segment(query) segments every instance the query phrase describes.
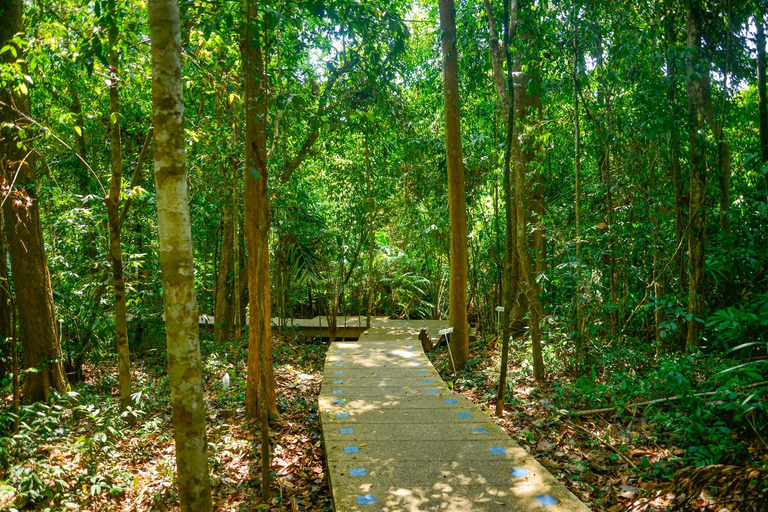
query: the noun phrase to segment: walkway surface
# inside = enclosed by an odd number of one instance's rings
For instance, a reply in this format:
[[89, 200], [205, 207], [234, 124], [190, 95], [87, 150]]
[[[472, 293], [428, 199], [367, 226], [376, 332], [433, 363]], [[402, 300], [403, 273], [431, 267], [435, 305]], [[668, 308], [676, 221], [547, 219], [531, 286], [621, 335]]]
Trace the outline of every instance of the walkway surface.
[[336, 511], [450, 511], [461, 512], [484, 511], [587, 511], [586, 507], [473, 403], [462, 395], [451, 392], [426, 357], [417, 338], [420, 329], [434, 327], [428, 322], [376, 322], [357, 342], [339, 342], [331, 344], [327, 355], [319, 405], [331, 490]]

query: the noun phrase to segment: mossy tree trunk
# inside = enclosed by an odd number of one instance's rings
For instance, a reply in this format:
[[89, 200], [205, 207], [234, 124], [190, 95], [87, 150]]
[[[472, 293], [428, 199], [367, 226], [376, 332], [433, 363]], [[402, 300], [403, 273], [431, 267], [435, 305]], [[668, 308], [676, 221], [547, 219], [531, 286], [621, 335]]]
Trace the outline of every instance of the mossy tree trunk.
[[198, 335], [198, 313], [195, 295], [193, 259], [187, 185], [181, 57], [179, 10], [175, 0], [150, 0], [149, 15], [151, 47], [153, 116], [154, 124], [154, 162], [157, 196], [159, 247], [162, 276], [168, 359], [177, 465], [177, 480], [181, 510], [185, 512], [205, 512], [213, 510], [207, 461], [206, 438], [206, 420], [201, 358]]
[[705, 88], [704, 81], [708, 75], [702, 67], [701, 58], [701, 8], [698, 0], [687, 0], [687, 44], [691, 53], [687, 63], [688, 128], [689, 134], [690, 156], [689, 234], [688, 243], [689, 275], [688, 304], [687, 347], [698, 347], [701, 342], [701, 328], [705, 305], [704, 297], [705, 275], [705, 254], [704, 241], [705, 237], [706, 153], [706, 115], [703, 94]]
[[117, 44], [119, 36], [118, 21], [115, 0], [110, 0], [108, 20], [109, 61], [110, 67], [109, 89], [110, 109], [109, 123], [111, 162], [111, 180], [109, 194], [106, 199], [109, 233], [109, 258], [112, 270], [112, 279], [114, 298], [114, 312], [118, 365], [118, 375], [121, 407], [124, 411], [131, 404], [131, 387], [130, 358], [127, 331], [127, 307], [121, 241], [120, 210], [120, 197], [122, 186], [122, 171], [123, 167], [121, 141], [119, 89], [119, 58]]

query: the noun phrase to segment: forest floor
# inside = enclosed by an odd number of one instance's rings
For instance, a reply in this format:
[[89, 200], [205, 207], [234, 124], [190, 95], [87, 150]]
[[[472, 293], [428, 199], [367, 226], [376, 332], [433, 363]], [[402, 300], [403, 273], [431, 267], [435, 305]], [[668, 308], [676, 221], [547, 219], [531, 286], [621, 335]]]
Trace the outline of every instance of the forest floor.
[[[137, 395], [136, 419], [131, 426], [119, 417], [115, 367], [103, 364], [87, 367], [87, 380], [53, 405], [26, 408], [20, 434], [14, 438], [0, 438], [0, 509], [58, 509], [156, 511], [178, 511], [174, 479], [175, 460], [165, 356], [149, 350], [135, 359], [134, 376]], [[333, 510], [324, 465], [324, 455], [317, 413], [317, 401], [327, 343], [311, 342], [300, 344], [275, 337], [274, 356], [281, 418], [271, 428], [275, 496], [267, 504], [260, 499], [260, 439], [258, 426], [244, 420], [245, 349], [237, 346], [224, 354], [203, 337], [203, 350], [214, 510], [222, 511], [261, 510], [322, 512]], [[590, 416], [579, 420], [564, 414], [561, 407], [573, 402], [575, 383], [566, 380], [536, 387], [526, 363], [525, 352], [511, 355], [509, 396], [504, 418], [496, 420], [523, 446], [594, 510], [668, 510], [681, 502], [670, 484], [673, 473], [684, 465], [678, 434], [644, 416]], [[497, 343], [479, 341], [471, 348], [472, 360], [460, 379], [449, 374], [446, 350], [439, 350], [430, 356], [445, 380], [457, 392], [462, 392], [490, 414], [495, 400], [499, 365]], [[729, 510], [703, 491], [692, 497], [682, 510]], [[7, 431], [10, 416], [0, 414], [0, 427]], [[758, 501], [751, 509], [762, 510]], [[600, 389], [601, 396], [611, 392]]]

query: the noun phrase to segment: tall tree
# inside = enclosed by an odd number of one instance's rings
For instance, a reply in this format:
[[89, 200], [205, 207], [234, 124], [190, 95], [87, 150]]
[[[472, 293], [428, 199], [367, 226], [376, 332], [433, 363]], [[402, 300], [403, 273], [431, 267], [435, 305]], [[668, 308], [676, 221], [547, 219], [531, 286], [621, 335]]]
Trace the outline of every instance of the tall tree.
[[705, 227], [706, 163], [705, 147], [706, 127], [706, 116], [703, 93], [708, 87], [704, 83], [709, 75], [703, 68], [701, 45], [701, 32], [702, 16], [700, 0], [687, 0], [687, 41], [689, 56], [686, 67], [688, 106], [688, 123], [690, 154], [689, 236], [688, 241], [689, 276], [688, 307], [687, 345], [692, 347], [700, 345], [702, 320], [704, 316], [705, 303], [704, 299], [705, 267], [704, 249]]
[[[258, 0], [248, 0], [245, 8], [241, 46], [245, 89], [246, 134], [245, 147], [245, 188], [244, 199], [246, 240], [248, 253], [249, 325], [248, 364], [246, 399], [246, 415], [251, 418], [259, 417], [261, 399], [265, 399], [270, 415], [279, 416], [276, 405], [272, 358], [271, 321], [271, 302], [269, 252], [270, 206], [268, 194], [268, 172], [266, 143], [267, 135], [267, 121], [268, 79], [265, 68], [266, 34], [266, 13], [263, 9], [260, 17]], [[266, 379], [267, 396], [261, 396], [262, 376]], [[260, 363], [263, 359], [267, 364], [263, 368]]]
[[[533, 13], [527, 9], [525, 23], [520, 20], [520, 2], [512, 2], [510, 16], [510, 39], [515, 37], [519, 51], [513, 57], [514, 98], [512, 102], [517, 121], [514, 125], [514, 133], [512, 137], [511, 158], [514, 168], [513, 181], [516, 197], [514, 205], [516, 211], [515, 230], [522, 279], [529, 308], [529, 324], [532, 346], [532, 354], [534, 374], [537, 381], [544, 381], [544, 371], [541, 341], [541, 327], [542, 311], [538, 274], [544, 270], [545, 248], [541, 226], [543, 211], [543, 183], [540, 174], [532, 175], [530, 169], [537, 156], [533, 140], [534, 134], [533, 124], [538, 121], [541, 109], [540, 86], [540, 76], [536, 63], [532, 58], [534, 45], [531, 17]], [[533, 226], [532, 244], [529, 244], [529, 224]], [[532, 259], [529, 254], [529, 245], [533, 247], [534, 255]]]
[[443, 87], [446, 154], [448, 182], [448, 198], [450, 221], [450, 248], [449, 316], [453, 332], [449, 337], [455, 366], [457, 370], [463, 368], [468, 358], [467, 276], [468, 268], [466, 205], [463, 156], [462, 156], [457, 47], [456, 15], [454, 0], [440, 0], [439, 7], [442, 36], [443, 76]]
[[0, 58], [14, 70], [15, 78], [0, 89], [0, 186], [8, 247], [18, 309], [19, 333], [23, 349], [23, 368], [37, 370], [25, 374], [23, 395], [27, 401], [41, 401], [49, 396], [51, 388], [63, 391], [68, 387], [61, 359], [62, 354], [58, 336], [52, 290], [40, 222], [34, 152], [31, 146], [31, 106], [27, 86], [23, 77], [26, 73], [25, 52], [13, 39], [22, 32], [23, 4], [21, 0], [0, 0], [0, 11], [2, 18], [0, 25], [0, 48], [10, 45], [15, 51], [5, 51]]
[[[759, 130], [761, 154], [763, 166], [768, 162], [768, 99], [766, 91], [766, 48], [765, 25], [764, 14], [760, 8], [755, 14], [756, 32], [757, 60], [757, 77]], [[765, 175], [766, 195], [768, 198], [768, 173]]]
[[[110, 114], [109, 121], [111, 164], [111, 180], [109, 194], [106, 200], [109, 230], [109, 257], [112, 269], [112, 279], [114, 298], [114, 311], [118, 361], [118, 375], [121, 407], [124, 411], [131, 404], [131, 381], [129, 348], [127, 330], [127, 308], [121, 238], [120, 213], [120, 198], [122, 186], [122, 171], [123, 167], [121, 142], [119, 84], [119, 57], [117, 44], [119, 39], [118, 16], [115, 0], [110, 0], [108, 4], [108, 17], [109, 67], [110, 74], [109, 83]], [[85, 143], [78, 142], [78, 147]]]
[[177, 465], [179, 498], [182, 512], [205, 512], [213, 510], [207, 461], [206, 422], [201, 358], [198, 335], [198, 311], [195, 297], [193, 253], [188, 202], [184, 121], [179, 10], [176, 0], [151, 0], [149, 5], [152, 75], [152, 95], [154, 130], [154, 160], [157, 196], [159, 247], [162, 276], [168, 359]]

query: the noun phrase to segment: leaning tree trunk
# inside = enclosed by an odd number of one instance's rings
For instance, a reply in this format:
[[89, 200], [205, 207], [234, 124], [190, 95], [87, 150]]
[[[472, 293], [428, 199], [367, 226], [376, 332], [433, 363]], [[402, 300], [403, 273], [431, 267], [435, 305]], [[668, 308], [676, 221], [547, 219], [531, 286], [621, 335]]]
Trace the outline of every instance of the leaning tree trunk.
[[[274, 375], [272, 362], [270, 273], [269, 268], [269, 250], [270, 208], [268, 194], [268, 177], [266, 141], [267, 117], [266, 103], [267, 99], [267, 79], [262, 45], [266, 27], [257, 27], [261, 21], [257, 15], [257, 4], [252, 0], [248, 2], [241, 47], [245, 80], [246, 135], [245, 154], [246, 165], [244, 202], [245, 207], [249, 300], [249, 338], [246, 401], [246, 415], [250, 418], [259, 418], [260, 400], [265, 399], [271, 416], [279, 417], [276, 405]], [[266, 375], [267, 381], [263, 387], [259, 379]], [[260, 389], [267, 389], [267, 397], [262, 396]], [[261, 368], [261, 361], [266, 361], [267, 367]]]
[[149, 4], [149, 17], [151, 48], [154, 133], [154, 159], [157, 196], [159, 247], [162, 276], [168, 359], [177, 465], [179, 500], [183, 512], [205, 512], [213, 510], [206, 452], [206, 420], [201, 358], [198, 335], [198, 313], [195, 296], [193, 256], [187, 186], [179, 12], [176, 0], [151, 0]]
[[701, 324], [704, 313], [705, 260], [704, 245], [705, 232], [706, 152], [706, 121], [703, 94], [705, 87], [703, 82], [708, 75], [701, 67], [700, 61], [701, 47], [701, 13], [698, 0], [687, 0], [687, 45], [693, 52], [687, 62], [688, 125], [690, 152], [690, 184], [689, 217], [690, 232], [688, 244], [689, 252], [689, 297], [688, 312], [691, 317], [687, 329], [687, 347], [698, 347], [701, 342]]
[[[38, 205], [34, 154], [28, 139], [20, 139], [17, 127], [30, 131], [30, 100], [28, 95], [6, 88], [0, 94], [0, 186], [11, 267], [15, 286], [20, 338], [23, 349], [23, 369], [35, 368], [37, 372], [27, 372], [24, 379], [24, 396], [27, 401], [41, 401], [49, 396], [51, 388], [63, 391], [68, 387], [61, 359], [62, 354], [58, 338], [52, 290], [41, 229]], [[15, 35], [22, 31], [23, 6], [21, 0], [0, 0], [0, 10], [3, 14], [0, 26], [0, 48], [8, 45]], [[0, 56], [4, 61], [15, 60], [8, 50]], [[17, 48], [17, 54], [23, 56], [23, 48]]]
[[467, 247], [466, 202], [461, 138], [458, 71], [455, 7], [453, 0], [440, 0], [439, 5], [441, 27], [443, 31], [442, 46], [444, 81], [443, 93], [445, 108], [445, 133], [448, 181], [448, 196], [451, 236], [449, 299], [449, 311], [450, 321], [453, 331], [449, 337], [455, 366], [457, 370], [463, 369], [468, 359], [467, 274], [468, 267]]
[[118, 32], [115, 0], [110, 0], [111, 25], [108, 30], [110, 74], [109, 84], [110, 114], [109, 118], [111, 159], [111, 181], [109, 194], [106, 199], [109, 231], [109, 257], [112, 269], [112, 277], [114, 296], [114, 311], [118, 361], [118, 375], [121, 409], [126, 410], [131, 403], [131, 385], [130, 360], [127, 327], [126, 295], [121, 244], [120, 207], [120, 196], [122, 185], [122, 158], [119, 101], [119, 60], [117, 46]]

